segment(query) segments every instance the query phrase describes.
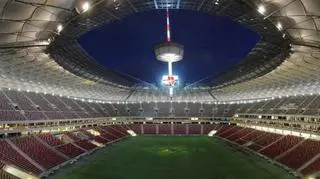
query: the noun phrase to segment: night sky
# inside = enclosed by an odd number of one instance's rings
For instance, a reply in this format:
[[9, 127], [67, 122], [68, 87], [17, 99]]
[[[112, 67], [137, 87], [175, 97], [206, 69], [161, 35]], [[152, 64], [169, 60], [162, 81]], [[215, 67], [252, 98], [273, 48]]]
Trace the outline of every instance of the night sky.
[[[184, 59], [174, 64], [174, 74], [179, 75], [180, 79], [186, 83], [192, 83], [210, 76], [215, 76], [229, 70], [243, 59], [246, 55], [255, 45], [259, 39], [258, 34], [230, 20], [225, 17], [213, 16], [203, 13], [180, 10], [171, 11], [171, 31], [172, 41], [179, 43], [184, 45], [185, 49]], [[167, 74], [167, 64], [156, 60], [153, 52], [153, 48], [157, 43], [165, 41], [166, 35], [165, 9], [137, 14], [93, 30], [82, 36], [79, 41], [83, 48], [99, 63], [103, 65], [107, 68], [123, 72], [148, 82], [153, 83], [159, 83], [161, 80], [161, 76]]]

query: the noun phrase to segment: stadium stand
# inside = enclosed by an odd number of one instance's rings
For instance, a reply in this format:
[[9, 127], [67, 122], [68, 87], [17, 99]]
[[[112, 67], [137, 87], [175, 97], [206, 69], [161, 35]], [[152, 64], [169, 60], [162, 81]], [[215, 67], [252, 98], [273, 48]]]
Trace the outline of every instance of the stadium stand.
[[309, 161], [313, 158], [318, 154], [319, 154], [320, 148], [320, 142], [308, 139], [306, 139], [295, 148], [291, 151], [289, 152], [285, 155], [277, 159], [277, 160], [285, 165], [289, 166], [291, 168], [295, 169], [299, 169], [305, 163]]
[[84, 13], [77, 0], [36, 1], [26, 0], [2, 0], [0, 4], [1, 19], [0, 26], [0, 137], [0, 178], [8, 179], [15, 178], [3, 170], [3, 166], [10, 165], [39, 177], [73, 158], [87, 154], [101, 146], [129, 137], [128, 129], [139, 135], [206, 135], [210, 133], [216, 137], [240, 146], [250, 151], [290, 168], [299, 174], [306, 176], [319, 173], [320, 169], [319, 120], [320, 109], [319, 84], [320, 50], [319, 21], [320, 3], [316, 0], [289, 1], [285, 0], [270, 1], [236, 0], [204, 1], [184, 0], [171, 0], [170, 8], [196, 11], [223, 16], [254, 31], [261, 37], [255, 46], [238, 65], [219, 76], [177, 89], [173, 97], [154, 85], [100, 66], [79, 44], [77, 38], [94, 28], [128, 17], [135, 13], [165, 8], [163, 1], [156, 0], [152, 1], [148, 0], [100, 3], [96, 0], [89, 13]]
[[301, 173], [307, 176], [307, 175], [312, 174], [319, 171], [320, 163], [320, 159], [318, 159], [316, 160], [302, 170]]
[[70, 143], [68, 144], [62, 145], [55, 148], [67, 156], [71, 158], [73, 158], [84, 153], [85, 152], [81, 149], [77, 147]]
[[36, 136], [38, 137], [48, 144], [52, 146], [57, 146], [63, 144], [59, 139], [55, 137], [51, 134], [43, 134]]
[[[87, 150], [88, 151], [92, 150], [96, 148], [96, 146], [91, 143], [87, 140], [79, 140], [81, 141], [77, 141], [73, 143], [75, 144], [83, 149]], [[100, 141], [102, 140], [98, 141], [97, 142], [105, 143], [105, 141]]]
[[157, 133], [156, 126], [155, 124], [146, 124], [142, 126], [144, 127], [143, 128], [144, 134], [157, 134], [156, 131]]
[[5, 165], [4, 163], [0, 162], [0, 178], [3, 179], [19, 179], [19, 178], [12, 175], [4, 171], [3, 168]]
[[[170, 103], [158, 103], [156, 108], [145, 107], [149, 104], [141, 103], [141, 108], [136, 104], [128, 104], [124, 105], [115, 103], [111, 105], [107, 104], [89, 103], [73, 99], [63, 98], [65, 97], [53, 96], [48, 94], [44, 95], [31, 92], [22, 92], [10, 90], [5, 92], [0, 93], [0, 97], [1, 101], [0, 108], [1, 115], [0, 120], [4, 121], [13, 120], [37, 120], [60, 119], [93, 118], [111, 116], [135, 116], [139, 117], [142, 109], [145, 116], [147, 114], [151, 117], [168, 117], [172, 116], [181, 117], [200, 117], [213, 118], [232, 117], [236, 115], [281, 115], [286, 114], [290, 115], [295, 114], [307, 116], [317, 115], [319, 110], [318, 100], [317, 96], [302, 96], [284, 98], [255, 103], [243, 104], [233, 104], [229, 105], [217, 104], [207, 104], [197, 103], [171, 103], [173, 113], [170, 113], [170, 107], [165, 108], [165, 106], [170, 106]], [[94, 107], [89, 107], [89, 105], [96, 106]], [[158, 112], [157, 112], [153, 109], [158, 109]], [[131, 111], [129, 114], [127, 110]]]
[[64, 158], [42, 144], [38, 142], [35, 138], [31, 136], [26, 137], [11, 139], [14, 144], [26, 154], [29, 156], [46, 169], [49, 169], [60, 164], [64, 162], [65, 160]]
[[176, 135], [186, 135], [187, 134], [186, 131], [186, 125], [184, 124], [176, 124], [174, 125], [173, 126], [173, 133]]
[[274, 158], [298, 144], [299, 142], [303, 140], [304, 139], [294, 136], [287, 135], [287, 136], [282, 137], [278, 140], [274, 140], [277, 141], [273, 143], [269, 146], [260, 151], [263, 154], [271, 158]]
[[11, 164], [26, 171], [33, 173], [34, 175], [38, 175], [42, 173], [43, 171], [33, 164], [20, 153], [22, 152], [19, 152], [10, 145], [7, 140], [0, 140], [1, 148], [0, 147], [1, 155], [1, 160], [9, 164]]
[[166, 134], [167, 135], [172, 134], [172, 125], [170, 124], [159, 124], [158, 127], [158, 134]]
[[[2, 155], [0, 160], [37, 175], [42, 174], [41, 167], [45, 170], [52, 168], [68, 160], [96, 149], [98, 146], [92, 143], [91, 141], [105, 144], [128, 136], [127, 130], [136, 129], [137, 132], [144, 131], [146, 135], [156, 135], [160, 134], [173, 135], [206, 135], [213, 130], [217, 131], [216, 136], [239, 144], [246, 148], [254, 150], [270, 158], [274, 158], [281, 163], [294, 170], [301, 170], [301, 173], [308, 175], [318, 170], [318, 159], [320, 155], [320, 148], [319, 141], [308, 139], [304, 139], [300, 137], [289, 135], [284, 135], [267, 132], [245, 127], [223, 124], [130, 124], [126, 125], [113, 125], [83, 128], [72, 132], [63, 132], [55, 135], [49, 134], [43, 134], [32, 136], [13, 138], [9, 140], [0, 140], [2, 146], [1, 151]], [[101, 134], [93, 135], [92, 130]], [[45, 145], [37, 140], [40, 140], [49, 145]], [[171, 125], [174, 132], [175, 133], [171, 133]], [[40, 168], [32, 164], [35, 162]], [[66, 156], [61, 156], [60, 152]], [[62, 144], [67, 141], [70, 143]], [[260, 147], [251, 147], [255, 145]], [[67, 136], [67, 140], [63, 138]], [[8, 141], [12, 144], [7, 143]]]
[[198, 124], [188, 124], [188, 133], [189, 135], [196, 134], [198, 135], [202, 133], [201, 130], [201, 128], [202, 126]]

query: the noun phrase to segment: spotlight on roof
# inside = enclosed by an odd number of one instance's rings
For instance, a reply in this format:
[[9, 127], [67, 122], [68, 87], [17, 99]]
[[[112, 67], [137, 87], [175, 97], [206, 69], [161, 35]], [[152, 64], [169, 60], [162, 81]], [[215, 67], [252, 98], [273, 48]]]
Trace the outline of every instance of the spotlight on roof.
[[276, 26], [278, 29], [279, 30], [281, 31], [283, 28], [282, 24], [279, 22], [278, 22]]
[[78, 14], [84, 13], [85, 12], [89, 10], [90, 8], [90, 0], [76, 0], [75, 7], [76, 10]]
[[60, 33], [62, 31], [63, 27], [60, 23], [57, 27], [57, 32]]
[[89, 10], [90, 6], [90, 3], [87, 1], [85, 2], [84, 2], [82, 6], [83, 12], [87, 12], [85, 11]]
[[263, 15], [264, 15], [264, 14], [266, 11], [265, 7], [263, 6], [265, 5], [260, 5], [258, 8], [258, 12]]

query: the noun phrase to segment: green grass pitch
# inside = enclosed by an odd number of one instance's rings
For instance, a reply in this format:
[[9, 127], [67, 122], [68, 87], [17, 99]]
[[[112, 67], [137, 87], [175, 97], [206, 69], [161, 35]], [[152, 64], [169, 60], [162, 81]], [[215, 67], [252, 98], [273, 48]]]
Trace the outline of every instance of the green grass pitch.
[[219, 139], [207, 137], [163, 137], [157, 136], [153, 137], [143, 136], [138, 137], [133, 137], [111, 145], [89, 156], [82, 159], [74, 165], [67, 166], [49, 179], [291, 179], [295, 178], [280, 168], [271, 164], [257, 156], [238, 152]]

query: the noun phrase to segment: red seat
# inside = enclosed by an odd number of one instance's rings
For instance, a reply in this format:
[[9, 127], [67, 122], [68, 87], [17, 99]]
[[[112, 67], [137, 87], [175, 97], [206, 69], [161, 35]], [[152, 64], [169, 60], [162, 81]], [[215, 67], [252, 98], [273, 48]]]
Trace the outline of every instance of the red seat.
[[33, 137], [24, 137], [22, 138], [12, 139], [13, 142], [25, 153], [39, 164], [47, 169], [49, 169], [62, 163], [66, 160], [65, 159], [44, 145], [39, 142]]
[[67, 156], [72, 158], [82, 154], [85, 152], [83, 150], [75, 146], [70, 143], [56, 147], [57, 151], [58, 150]]
[[316, 141], [308, 139], [303, 142], [297, 147], [293, 150], [285, 155], [286, 156], [281, 157], [278, 161], [290, 167], [290, 168], [297, 169], [303, 165], [305, 163], [310, 160], [318, 154], [320, 153], [320, 141]]

